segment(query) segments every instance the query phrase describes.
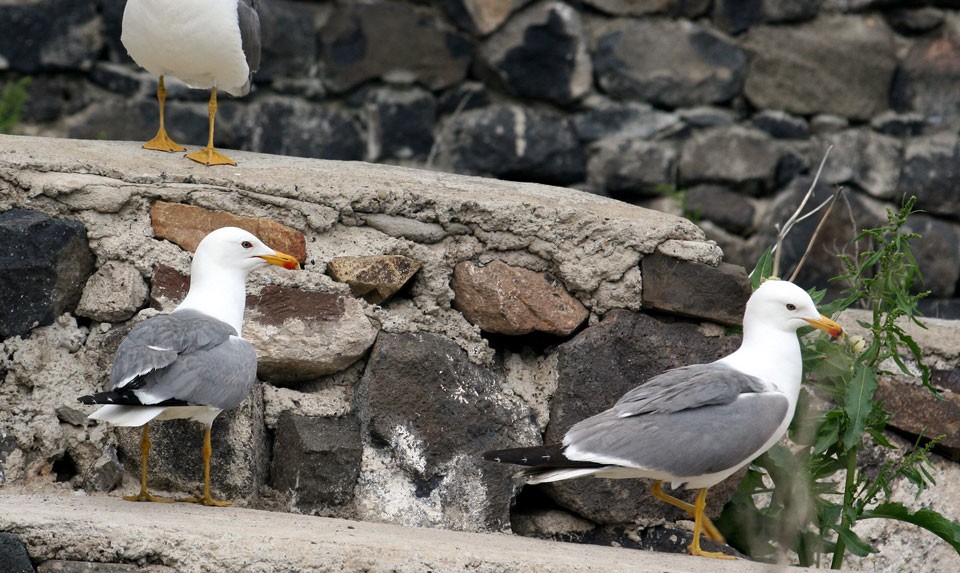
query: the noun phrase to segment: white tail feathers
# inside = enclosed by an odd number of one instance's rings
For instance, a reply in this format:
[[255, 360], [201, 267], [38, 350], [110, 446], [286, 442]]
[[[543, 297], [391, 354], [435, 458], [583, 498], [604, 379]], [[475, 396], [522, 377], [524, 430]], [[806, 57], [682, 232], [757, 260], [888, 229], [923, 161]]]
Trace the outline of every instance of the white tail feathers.
[[121, 426], [141, 426], [151, 421], [164, 412], [167, 408], [163, 406], [152, 407], [138, 406], [108, 405], [104, 405], [87, 417], [91, 419], [106, 421], [114, 425]]

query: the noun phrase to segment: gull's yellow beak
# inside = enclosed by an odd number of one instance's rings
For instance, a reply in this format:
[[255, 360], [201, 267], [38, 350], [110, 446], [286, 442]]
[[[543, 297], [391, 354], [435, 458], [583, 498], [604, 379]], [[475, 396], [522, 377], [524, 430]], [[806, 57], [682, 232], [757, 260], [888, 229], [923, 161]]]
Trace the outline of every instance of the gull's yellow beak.
[[301, 268], [297, 259], [290, 255], [277, 251], [275, 251], [273, 255], [262, 255], [258, 257], [270, 264], [280, 266], [289, 270], [296, 270]]
[[824, 315], [820, 315], [819, 319], [812, 319], [804, 318], [804, 320], [813, 327], [828, 333], [831, 337], [836, 338], [840, 336], [843, 332], [842, 327], [837, 323]]

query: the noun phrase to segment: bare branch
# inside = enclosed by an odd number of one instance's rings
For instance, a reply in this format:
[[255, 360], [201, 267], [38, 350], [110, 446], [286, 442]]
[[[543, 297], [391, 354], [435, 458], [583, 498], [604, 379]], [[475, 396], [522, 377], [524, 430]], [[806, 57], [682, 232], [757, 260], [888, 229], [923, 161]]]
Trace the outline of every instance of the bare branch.
[[824, 226], [833, 208], [843, 191], [843, 187], [839, 187], [835, 193], [826, 201], [820, 205], [817, 209], [800, 219], [801, 220], [813, 214], [825, 205], [829, 204], [826, 210], [823, 214], [808, 243], [806, 248], [801, 258], [790, 277], [789, 281], [793, 282], [798, 275], [814, 245], [821, 230]]
[[780, 260], [783, 241], [792, 228], [796, 223], [807, 203], [812, 196], [816, 187], [829, 154], [833, 147], [831, 144], [826, 150], [813, 180], [807, 192], [798, 207], [793, 214], [781, 228], [777, 226], [778, 233], [775, 244], [772, 250], [773, 258], [772, 276], [776, 277], [779, 276], [780, 266]]

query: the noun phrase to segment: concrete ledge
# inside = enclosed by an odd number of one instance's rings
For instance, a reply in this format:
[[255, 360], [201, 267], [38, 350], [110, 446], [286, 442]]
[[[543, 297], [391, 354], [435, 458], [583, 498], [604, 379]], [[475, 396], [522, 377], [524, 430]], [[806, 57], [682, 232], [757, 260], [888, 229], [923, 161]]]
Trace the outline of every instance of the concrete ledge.
[[[106, 496], [70, 496], [31, 494], [1, 494], [0, 499], [0, 530], [19, 536], [35, 564], [48, 560], [84, 560], [95, 554], [103, 562], [166, 565], [182, 573], [215, 571], [248, 572], [394, 572], [398, 573], [459, 571], [528, 573], [605, 572], [658, 573], [755, 573], [786, 570], [748, 561], [719, 561], [687, 556], [545, 541], [502, 534], [480, 534], [313, 517], [238, 508], [209, 508], [185, 504], [137, 504]], [[786, 568], [793, 573], [812, 569]]]

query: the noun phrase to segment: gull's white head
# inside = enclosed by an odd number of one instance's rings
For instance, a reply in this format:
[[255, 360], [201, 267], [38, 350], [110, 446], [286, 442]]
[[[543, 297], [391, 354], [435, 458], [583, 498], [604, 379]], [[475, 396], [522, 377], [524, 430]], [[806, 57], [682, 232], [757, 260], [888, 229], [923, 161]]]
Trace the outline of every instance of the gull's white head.
[[214, 268], [239, 270], [246, 274], [254, 269], [267, 264], [277, 265], [291, 270], [299, 268], [299, 263], [294, 257], [271, 249], [253, 234], [236, 227], [224, 227], [211, 232], [205, 236], [198, 246], [192, 262], [193, 275], [205, 268]]
[[842, 333], [842, 328], [834, 321], [820, 314], [808, 293], [793, 283], [781, 280], [766, 280], [752, 295], [747, 303], [744, 318], [744, 334], [749, 330], [767, 328], [794, 333], [801, 327], [810, 326], [826, 332], [835, 338]]

